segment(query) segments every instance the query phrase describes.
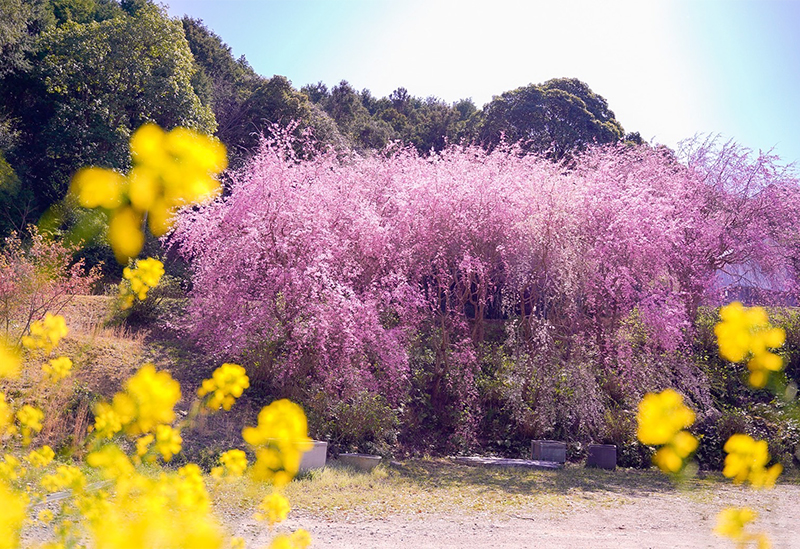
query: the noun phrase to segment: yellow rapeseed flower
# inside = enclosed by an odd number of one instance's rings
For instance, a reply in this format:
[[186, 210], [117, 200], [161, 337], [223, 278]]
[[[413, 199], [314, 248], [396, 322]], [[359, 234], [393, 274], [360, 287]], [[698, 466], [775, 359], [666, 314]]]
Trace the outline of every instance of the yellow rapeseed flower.
[[31, 350], [41, 349], [46, 353], [51, 352], [54, 347], [57, 346], [61, 339], [67, 335], [68, 331], [64, 317], [60, 315], [53, 315], [48, 312], [43, 320], [36, 321], [31, 324], [29, 335], [23, 336], [22, 340], [23, 346]]
[[659, 393], [647, 393], [639, 405], [637, 416], [638, 429], [637, 436], [643, 444], [652, 445], [662, 445], [671, 442], [677, 433], [684, 428], [692, 425], [695, 420], [695, 413], [683, 404], [683, 396], [671, 389], [667, 389]]
[[155, 431], [157, 425], [171, 424], [175, 417], [174, 408], [181, 396], [179, 383], [173, 379], [169, 373], [163, 371], [157, 372], [153, 364], [147, 363], [125, 383], [125, 391], [114, 396], [111, 407], [113, 414], [108, 414], [108, 407], [99, 407], [96, 409], [107, 416], [101, 419], [96, 412], [95, 423], [97, 430], [107, 434], [117, 427], [113, 422], [118, 420], [127, 433], [134, 436]]
[[96, 405], [94, 412], [95, 418], [94, 429], [98, 436], [102, 438], [110, 438], [122, 430], [123, 424], [123, 420], [108, 403], [100, 403]]
[[147, 258], [145, 259], [136, 261], [134, 268], [126, 267], [123, 271], [123, 275], [124, 281], [120, 283], [120, 296], [122, 300], [122, 309], [132, 307], [135, 297], [142, 301], [146, 299], [149, 290], [157, 286], [161, 278], [164, 274], [164, 267], [162, 262], [153, 258]]
[[77, 466], [66, 465], [62, 465], [57, 468], [55, 473], [43, 476], [40, 480], [40, 484], [47, 492], [55, 492], [64, 489], [70, 489], [74, 492], [80, 492], [86, 484], [86, 480], [81, 471]]
[[778, 463], [767, 469], [766, 465], [769, 461], [768, 445], [766, 441], [757, 441], [748, 435], [736, 434], [729, 438], [724, 446], [724, 450], [727, 454], [722, 475], [733, 479], [734, 483], [742, 483], [748, 480], [754, 488], [772, 488], [777, 478], [782, 471], [782, 466]]
[[3, 461], [0, 462], [0, 481], [4, 480], [7, 481], [12, 481], [25, 474], [25, 470], [21, 466], [21, 461], [12, 455], [7, 453], [4, 457]]
[[11, 407], [7, 401], [4, 393], [0, 391], [0, 440], [7, 435], [15, 433], [16, 429], [14, 425], [14, 414]]
[[722, 536], [737, 540], [742, 537], [745, 526], [757, 518], [757, 513], [749, 508], [726, 508], [719, 513], [717, 517], [717, 525], [713, 531]]
[[303, 529], [296, 529], [290, 536], [292, 542], [295, 548], [299, 549], [303, 549], [307, 547], [311, 544], [312, 539], [310, 533]]
[[30, 443], [32, 434], [41, 431], [42, 427], [41, 421], [45, 417], [42, 411], [30, 405], [25, 405], [17, 411], [16, 418], [20, 425], [20, 429], [23, 439], [23, 446], [28, 446]]
[[677, 473], [682, 470], [687, 459], [696, 449], [698, 445], [697, 439], [683, 428], [693, 425], [695, 418], [694, 412], [683, 404], [683, 397], [672, 389], [667, 389], [659, 393], [647, 393], [639, 405], [637, 415], [637, 438], [644, 444], [656, 446], [662, 446], [656, 453], [653, 459], [655, 464], [664, 472]]
[[127, 206], [118, 209], [113, 213], [109, 222], [108, 235], [108, 239], [116, 258], [119, 263], [126, 263], [129, 258], [137, 256], [141, 251], [145, 241], [145, 237], [142, 231], [143, 215], [132, 208]]
[[[161, 218], [168, 218], [171, 209], [184, 204], [201, 202], [219, 194], [219, 183], [212, 177], [228, 167], [225, 147], [217, 140], [185, 128], [176, 128], [167, 133], [157, 126], [147, 123], [134, 133], [131, 139], [131, 150], [134, 163], [131, 180], [131, 195], [143, 209], [153, 212], [162, 212]], [[162, 230], [169, 227], [150, 227], [156, 236], [163, 234]]]
[[84, 520], [89, 523], [100, 520], [108, 514], [110, 506], [107, 492], [101, 490], [97, 491], [86, 492], [76, 495], [75, 500], [76, 506]]
[[108, 209], [115, 209], [121, 205], [123, 196], [127, 186], [127, 181], [123, 175], [112, 170], [94, 167], [80, 169], [72, 179], [70, 189], [70, 193], [76, 197], [80, 205], [85, 208], [95, 208], [100, 207]]
[[766, 386], [771, 371], [780, 371], [783, 366], [782, 357], [768, 350], [782, 346], [785, 341], [785, 331], [770, 324], [766, 311], [760, 307], [747, 308], [737, 301], [720, 309], [720, 322], [714, 326], [721, 356], [732, 362], [740, 362], [749, 356], [748, 367], [750, 371], [749, 382], [753, 387], [760, 388]]
[[155, 439], [154, 435], [149, 434], [136, 439], [136, 456], [140, 457], [144, 456], [148, 452], [150, 445]]
[[299, 529], [289, 535], [281, 534], [275, 537], [270, 544], [269, 549], [304, 549], [311, 544], [311, 535], [305, 530]]
[[191, 464], [180, 469], [175, 473], [164, 472], [158, 479], [151, 479], [135, 473], [118, 477], [116, 481], [115, 498], [105, 501], [102, 514], [96, 513], [86, 526], [90, 546], [97, 548], [138, 547], [203, 548], [223, 548], [222, 528], [210, 513], [209, 498], [204, 486], [201, 472], [196, 465]]
[[23, 523], [26, 516], [26, 510], [28, 503], [28, 497], [24, 494], [18, 493], [13, 490], [4, 482], [0, 480], [0, 511], [0, 549], [10, 549], [19, 547], [19, 538]]
[[248, 466], [248, 462], [247, 457], [244, 451], [236, 449], [232, 449], [222, 453], [219, 459], [222, 467], [216, 467], [212, 469], [212, 476], [219, 479], [223, 476], [232, 477], [239, 477], [243, 475]]
[[38, 450], [31, 451], [25, 459], [29, 463], [33, 466], [39, 468], [45, 467], [52, 462], [55, 455], [53, 450], [48, 446], [46, 445]]
[[230, 410], [236, 399], [240, 397], [244, 389], [249, 388], [249, 379], [244, 368], [237, 364], [225, 363], [215, 370], [212, 375], [212, 378], [203, 380], [202, 384], [198, 392], [198, 396], [203, 397], [210, 395], [205, 404], [208, 409], [215, 411], [221, 408], [227, 411]]
[[735, 542], [739, 548], [744, 548], [754, 542], [759, 549], [771, 549], [771, 544], [767, 535], [763, 533], [749, 533], [745, 532], [746, 526], [757, 518], [757, 513], [749, 508], [726, 508], [717, 515], [717, 524], [714, 530], [715, 534], [728, 538]]
[[286, 497], [276, 491], [264, 497], [258, 508], [261, 511], [253, 516], [258, 520], [267, 522], [270, 527], [277, 523], [284, 521], [288, 515], [291, 507]]
[[178, 469], [178, 478], [176, 494], [179, 506], [186, 509], [194, 509], [199, 511], [206, 512], [210, 509], [210, 498], [205, 488], [202, 471], [197, 464], [190, 463]]
[[[21, 359], [19, 351], [2, 338], [0, 338], [0, 379], [7, 378], [13, 379], [19, 375], [21, 364]], [[2, 431], [2, 425], [0, 422], [0, 434]]]
[[114, 480], [122, 478], [128, 478], [134, 473], [134, 467], [127, 455], [118, 447], [112, 443], [100, 449], [89, 454], [86, 458], [86, 463], [90, 466], [94, 468], [100, 469], [105, 478]]
[[252, 470], [256, 479], [273, 482], [277, 486], [285, 485], [297, 474], [303, 453], [312, 447], [311, 440], [307, 434], [307, 419], [301, 407], [286, 399], [280, 399], [263, 408], [259, 414], [257, 427], [247, 427], [241, 432], [245, 441], [255, 448], [256, 460]]
[[181, 451], [182, 438], [177, 430], [168, 425], [158, 425], [156, 428], [156, 449], [162, 456], [165, 461], [170, 462], [173, 456]]
[[45, 374], [47, 374], [51, 382], [55, 383], [69, 376], [70, 375], [73, 364], [71, 359], [67, 357], [58, 357], [42, 365], [42, 369]]
[[126, 263], [128, 259], [138, 255], [144, 243], [142, 224], [146, 215], [150, 231], [156, 236], [163, 236], [171, 227], [173, 214], [180, 206], [202, 202], [219, 195], [220, 185], [214, 177], [227, 167], [226, 148], [216, 139], [185, 128], [176, 128], [168, 133], [153, 124], [145, 124], [132, 135], [130, 142], [133, 167], [127, 177], [111, 170], [93, 167], [80, 170], [72, 180], [70, 191], [81, 206], [88, 208], [102, 207], [109, 211], [110, 218], [108, 234], [109, 241], [119, 262]]
[[54, 516], [52, 510], [48, 509], [43, 509], [38, 513], [37, 518], [39, 521], [45, 524], [49, 524], [53, 520]]

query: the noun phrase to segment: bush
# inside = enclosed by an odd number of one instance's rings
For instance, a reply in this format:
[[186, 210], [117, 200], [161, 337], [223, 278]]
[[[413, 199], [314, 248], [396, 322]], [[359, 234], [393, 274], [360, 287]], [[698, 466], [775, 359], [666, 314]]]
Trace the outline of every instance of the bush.
[[0, 253], [0, 318], [4, 324], [0, 329], [9, 341], [18, 342], [33, 322], [44, 317], [46, 311], [56, 315], [67, 305], [75, 294], [89, 293], [100, 276], [99, 268], [84, 269], [83, 261], [73, 259], [79, 248], [65, 244], [54, 237], [40, 233], [35, 226], [30, 226], [26, 240], [16, 233], [6, 238]]
[[334, 454], [342, 452], [355, 452], [391, 456], [396, 445], [399, 425], [398, 414], [382, 396], [367, 392], [362, 392], [344, 401], [331, 402], [320, 392], [317, 399], [308, 404], [308, 412], [311, 432], [318, 438], [329, 441], [330, 449]]
[[637, 425], [635, 416], [633, 412], [616, 408], [606, 410], [604, 435], [599, 442], [606, 444], [612, 444], [617, 446], [617, 465], [621, 467], [650, 468], [652, 462], [653, 452], [651, 448], [640, 443], [637, 438], [636, 431]]

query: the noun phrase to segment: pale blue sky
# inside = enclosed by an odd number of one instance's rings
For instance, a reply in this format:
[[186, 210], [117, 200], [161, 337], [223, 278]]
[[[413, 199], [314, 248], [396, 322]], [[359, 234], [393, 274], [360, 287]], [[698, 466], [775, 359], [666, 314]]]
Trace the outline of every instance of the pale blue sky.
[[681, 139], [700, 133], [719, 133], [757, 151], [773, 148], [787, 162], [800, 161], [800, 0], [568, 0], [556, 1], [488, 0], [168, 0], [170, 15], [200, 18], [232, 48], [235, 56], [244, 55], [259, 75], [280, 74], [289, 78], [297, 88], [321, 80], [330, 87], [345, 78], [357, 89], [369, 88], [377, 97], [387, 95], [402, 85], [414, 96], [435, 96], [450, 102], [469, 97], [480, 107], [504, 91], [556, 77], [578, 77], [605, 98], [627, 131], [639, 131], [645, 139], [673, 146]]

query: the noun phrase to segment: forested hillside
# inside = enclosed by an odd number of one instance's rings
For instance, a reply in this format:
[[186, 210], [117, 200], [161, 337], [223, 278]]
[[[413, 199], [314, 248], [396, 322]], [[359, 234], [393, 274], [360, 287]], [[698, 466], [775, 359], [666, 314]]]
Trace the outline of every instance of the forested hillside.
[[[297, 139], [313, 139], [319, 151], [328, 147], [366, 155], [395, 141], [414, 146], [422, 155], [441, 150], [449, 143], [478, 144], [490, 150], [503, 140], [521, 143], [522, 150], [561, 160], [593, 143], [642, 142], [637, 133], [627, 134], [605, 100], [578, 79], [556, 79], [499, 93], [489, 104], [479, 107], [468, 98], [452, 103], [433, 97], [417, 97], [401, 86], [387, 97], [376, 98], [368, 89], [357, 91], [345, 79], [331, 88], [320, 82], [297, 89], [284, 75], [257, 75], [244, 57], [236, 59], [224, 41], [200, 21], [186, 17], [181, 21], [169, 18], [163, 8], [148, 0], [0, 0], [0, 203], [0, 235], [22, 229], [64, 198], [71, 175], [81, 166], [96, 165], [125, 171], [129, 166], [127, 143], [132, 131], [145, 122], [152, 121], [167, 129], [183, 125], [216, 135], [227, 147], [232, 167], [239, 167], [257, 150], [259, 138], [274, 125], [290, 126]], [[61, 207], [59, 220], [69, 222], [70, 212]]]

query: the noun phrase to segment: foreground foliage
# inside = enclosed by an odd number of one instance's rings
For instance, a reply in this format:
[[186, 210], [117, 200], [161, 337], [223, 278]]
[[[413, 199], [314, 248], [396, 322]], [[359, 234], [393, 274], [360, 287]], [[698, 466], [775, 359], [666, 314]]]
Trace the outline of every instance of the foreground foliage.
[[[180, 421], [175, 409], [182, 396], [179, 382], [150, 362], [143, 365], [109, 401], [94, 405], [94, 421], [85, 440], [78, 463], [52, 464], [56, 452], [47, 444], [26, 454], [43, 427], [45, 405], [57, 391], [48, 386], [70, 376], [73, 364], [68, 356], [52, 356], [69, 329], [63, 316], [42, 309], [70, 298], [60, 292], [92, 283], [81, 271], [81, 264], [69, 262], [70, 250], [33, 231], [33, 246], [26, 252], [15, 238], [2, 258], [8, 272], [3, 283], [7, 330], [20, 327], [19, 315], [14, 315], [22, 302], [24, 328], [18, 344], [0, 336], [0, 436], [5, 454], [0, 466], [0, 507], [9, 510], [0, 517], [0, 546], [17, 547], [30, 505], [44, 506], [52, 502], [48, 495], [62, 491], [57, 516], [47, 507], [36, 518], [47, 525], [57, 517], [55, 547], [196, 547], [243, 546], [241, 538], [229, 538], [210, 511], [210, 502], [200, 467], [192, 462], [173, 472], [159, 467], [150, 475], [136, 466], [170, 461], [183, 450], [181, 431], [190, 428], [197, 417], [231, 407], [250, 382], [243, 367], [226, 363], [202, 383], [194, 402]], [[166, 134], [157, 126], [145, 125], [132, 136], [131, 145], [135, 166], [127, 178], [114, 171], [92, 167], [76, 174], [71, 188], [75, 199], [84, 207], [97, 209], [111, 220], [106, 237], [120, 262], [128, 261], [142, 250], [145, 214], [152, 234], [163, 234], [169, 228], [176, 206], [196, 203], [218, 188], [215, 178], [226, 158], [224, 146], [184, 128]], [[302, 453], [308, 449], [307, 422], [302, 408], [287, 400], [279, 400], [262, 409], [256, 427], [247, 427], [241, 432], [256, 457], [251, 470], [255, 480], [267, 482], [277, 489], [264, 498], [256, 518], [272, 525], [285, 519], [291, 507], [280, 490], [298, 473]], [[125, 269], [119, 298], [122, 308], [130, 307], [136, 299], [143, 300], [164, 274], [163, 263], [148, 257]], [[218, 479], [241, 476], [250, 467], [244, 451], [233, 449], [223, 454], [213, 476]], [[272, 547], [302, 548], [310, 544], [309, 534], [300, 530], [273, 538]], [[104, 481], [100, 486], [89, 487], [83, 463], [96, 470]], [[20, 381], [23, 358], [28, 366], [41, 362], [41, 374], [28, 370]], [[19, 274], [33, 279], [20, 288], [10, 274]], [[35, 476], [21, 465], [24, 460], [34, 469], [46, 469]]]

